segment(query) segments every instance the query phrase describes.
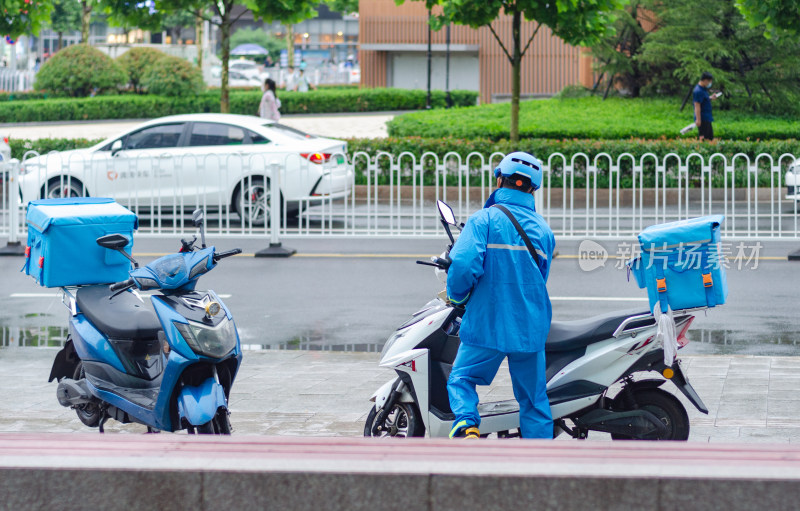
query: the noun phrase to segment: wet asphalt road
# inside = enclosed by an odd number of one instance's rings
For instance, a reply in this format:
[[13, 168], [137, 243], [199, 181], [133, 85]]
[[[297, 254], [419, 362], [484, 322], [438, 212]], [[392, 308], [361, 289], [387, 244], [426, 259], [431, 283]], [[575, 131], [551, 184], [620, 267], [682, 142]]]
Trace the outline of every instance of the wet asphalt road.
[[[429, 268], [413, 264], [419, 256], [439, 254], [446, 245], [442, 239], [397, 240], [354, 239], [324, 240], [289, 240], [283, 243], [299, 250], [297, 256], [287, 259], [260, 259], [242, 256], [226, 260], [200, 280], [200, 288], [210, 288], [223, 295], [238, 324], [243, 343], [252, 348], [323, 349], [354, 351], [376, 351], [399, 324], [443, 289]], [[738, 269], [735, 260], [728, 272], [729, 291], [728, 304], [700, 314], [691, 329], [687, 353], [723, 354], [800, 355], [800, 263], [779, 260], [800, 247], [800, 242], [762, 241], [757, 268], [752, 260]], [[599, 241], [611, 255], [603, 267], [590, 272], [582, 271], [577, 258], [579, 241], [560, 241], [557, 248], [560, 254], [553, 264], [548, 287], [553, 302], [554, 319], [571, 320], [616, 310], [647, 309], [646, 293], [626, 278], [626, 270], [617, 268], [618, 242]], [[58, 345], [63, 338], [67, 312], [54, 291], [42, 288], [20, 272], [22, 258], [0, 258], [0, 345]], [[175, 251], [179, 243], [170, 239], [137, 238], [134, 251], [143, 264], [153, 259], [155, 254]], [[212, 239], [221, 251], [236, 246], [251, 254], [267, 245], [267, 240]]]

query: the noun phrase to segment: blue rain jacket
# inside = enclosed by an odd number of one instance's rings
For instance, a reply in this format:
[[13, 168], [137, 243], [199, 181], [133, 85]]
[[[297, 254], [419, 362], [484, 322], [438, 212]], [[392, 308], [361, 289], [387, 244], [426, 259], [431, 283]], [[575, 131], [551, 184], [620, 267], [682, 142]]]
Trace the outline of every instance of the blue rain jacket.
[[[554, 235], [542, 216], [536, 213], [533, 195], [518, 191], [500, 188], [491, 195], [484, 208], [471, 216], [450, 253], [452, 263], [448, 271], [447, 290], [449, 299], [457, 305], [468, 301], [460, 332], [461, 342], [468, 345], [488, 348], [507, 353], [531, 353], [543, 350], [549, 331], [552, 315], [551, 305], [546, 285], [555, 244]], [[516, 217], [540, 255], [540, 263], [538, 267], [512, 223], [503, 212], [490, 206], [495, 203], [503, 205]]]

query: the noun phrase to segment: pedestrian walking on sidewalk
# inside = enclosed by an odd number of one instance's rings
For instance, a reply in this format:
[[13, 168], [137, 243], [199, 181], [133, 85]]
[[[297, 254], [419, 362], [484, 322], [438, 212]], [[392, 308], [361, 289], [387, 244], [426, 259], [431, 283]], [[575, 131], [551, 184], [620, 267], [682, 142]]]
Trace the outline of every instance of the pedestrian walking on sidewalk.
[[711, 101], [722, 95], [718, 93], [710, 96], [709, 92], [713, 79], [711, 72], [704, 72], [700, 80], [693, 90], [693, 99], [695, 122], [698, 129], [698, 137], [700, 141], [711, 141], [714, 139], [713, 126], [713, 119]]
[[271, 79], [267, 77], [262, 88], [263, 92], [259, 107], [258, 115], [262, 118], [272, 120], [277, 122], [280, 118], [280, 114], [279, 110], [281, 105], [281, 101], [277, 98], [276, 83]]

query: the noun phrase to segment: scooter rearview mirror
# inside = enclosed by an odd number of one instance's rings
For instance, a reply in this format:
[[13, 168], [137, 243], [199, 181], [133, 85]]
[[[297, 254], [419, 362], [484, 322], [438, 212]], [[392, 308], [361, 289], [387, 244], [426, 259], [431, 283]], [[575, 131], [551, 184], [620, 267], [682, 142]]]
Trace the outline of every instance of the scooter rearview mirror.
[[192, 221], [195, 227], [200, 227], [203, 225], [204, 221], [204, 215], [202, 209], [197, 208], [199, 209], [194, 210], [194, 211], [192, 215]]
[[442, 220], [451, 225], [457, 225], [454, 213], [451, 207], [447, 204], [441, 200], [437, 200], [437, 206], [441, 216]]
[[204, 227], [204, 214], [202, 209], [199, 208], [193, 211], [192, 217], [192, 221], [195, 226], [199, 228], [201, 239], [201, 244], [202, 248], [206, 248], [205, 236]]

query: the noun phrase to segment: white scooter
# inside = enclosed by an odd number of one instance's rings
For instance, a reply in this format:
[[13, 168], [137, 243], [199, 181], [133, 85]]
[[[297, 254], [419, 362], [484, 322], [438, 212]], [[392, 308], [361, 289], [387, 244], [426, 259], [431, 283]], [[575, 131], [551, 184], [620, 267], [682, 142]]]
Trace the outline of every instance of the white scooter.
[[[656, 340], [657, 324], [649, 310], [633, 310], [601, 315], [582, 320], [562, 322], [553, 320], [546, 344], [547, 388], [554, 424], [554, 437], [565, 432], [574, 438], [585, 439], [590, 431], [607, 432], [615, 439], [662, 440], [686, 440], [689, 435], [689, 422], [686, 409], [676, 397], [660, 388], [667, 380], [671, 381], [698, 410], [707, 415], [708, 410], [687, 379], [678, 360], [669, 366], [665, 365], [662, 344]], [[379, 365], [394, 370], [398, 375], [372, 394], [373, 405], [366, 422], [364, 436], [430, 437], [448, 437], [454, 418], [450, 406], [446, 383], [460, 344], [458, 333], [465, 308], [451, 305], [441, 296], [428, 303], [395, 331], [384, 345]], [[519, 437], [519, 408], [515, 399], [481, 403], [478, 408], [481, 416], [481, 436]], [[688, 341], [685, 335], [694, 318], [690, 310], [674, 311], [679, 346], [683, 347]], [[450, 206], [438, 200], [441, 219], [452, 245], [454, 240], [449, 226], [460, 227]], [[450, 260], [446, 256], [418, 262], [446, 271]], [[649, 370], [659, 374], [664, 378], [643, 378]]]

